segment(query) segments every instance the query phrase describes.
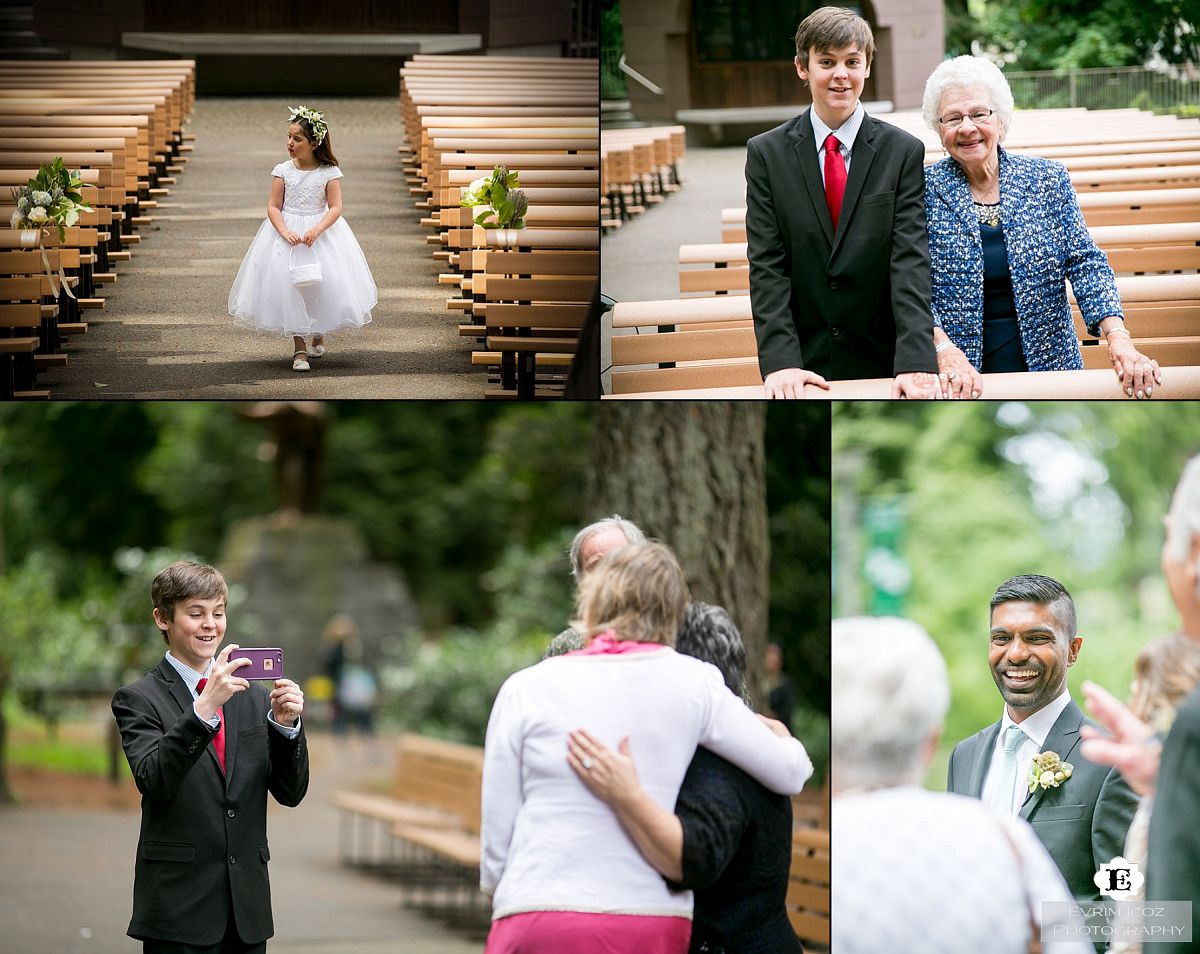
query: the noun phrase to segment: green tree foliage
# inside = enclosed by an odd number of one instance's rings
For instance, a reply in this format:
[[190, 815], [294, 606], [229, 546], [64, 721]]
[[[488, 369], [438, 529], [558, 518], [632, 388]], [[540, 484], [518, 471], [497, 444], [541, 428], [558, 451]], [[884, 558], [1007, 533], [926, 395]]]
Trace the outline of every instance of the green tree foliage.
[[972, 41], [1012, 59], [1012, 70], [1037, 70], [1145, 65], [1156, 55], [1173, 64], [1197, 61], [1200, 50], [1200, 5], [1194, 0], [984, 0], [976, 3], [948, 0], [947, 6], [947, 52], [952, 55], [971, 52]]
[[36, 408], [0, 404], [0, 542], [0, 567], [18, 564], [33, 550], [49, 550], [69, 555], [74, 572], [62, 582], [71, 590], [73, 579], [82, 581], [88, 568], [108, 567], [113, 550], [159, 537], [167, 514], [153, 495], [138, 485], [138, 466], [155, 445], [157, 434], [146, 403], [119, 401], [100, 413], [93, 404], [58, 404]]
[[765, 439], [768, 523], [771, 552], [768, 637], [783, 648], [786, 667], [804, 707], [823, 713], [829, 712], [829, 619], [830, 596], [829, 547], [830, 439], [827, 413], [799, 414], [793, 406], [772, 403], [768, 408]]

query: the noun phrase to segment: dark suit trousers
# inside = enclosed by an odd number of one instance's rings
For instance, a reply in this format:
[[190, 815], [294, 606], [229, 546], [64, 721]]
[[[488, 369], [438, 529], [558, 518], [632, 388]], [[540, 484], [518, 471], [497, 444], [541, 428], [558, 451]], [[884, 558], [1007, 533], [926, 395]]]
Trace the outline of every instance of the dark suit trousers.
[[190, 945], [179, 942], [143, 939], [143, 954], [266, 954], [266, 941], [248, 945], [242, 942], [231, 919], [227, 926], [225, 937], [218, 944], [203, 946]]

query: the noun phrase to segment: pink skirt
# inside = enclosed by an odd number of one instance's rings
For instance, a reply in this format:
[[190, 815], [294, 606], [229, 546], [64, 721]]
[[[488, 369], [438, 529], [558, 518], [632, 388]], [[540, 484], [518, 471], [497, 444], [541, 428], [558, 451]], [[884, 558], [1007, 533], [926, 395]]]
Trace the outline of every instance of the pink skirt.
[[493, 921], [484, 954], [563, 954], [566, 950], [573, 954], [686, 954], [690, 942], [691, 920], [681, 917], [548, 911], [517, 914]]

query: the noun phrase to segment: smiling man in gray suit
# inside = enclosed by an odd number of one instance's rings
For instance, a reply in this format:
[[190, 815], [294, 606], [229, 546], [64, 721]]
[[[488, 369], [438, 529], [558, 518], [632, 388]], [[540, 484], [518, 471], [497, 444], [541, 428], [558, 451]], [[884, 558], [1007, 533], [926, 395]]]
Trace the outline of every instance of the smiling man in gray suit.
[[[1084, 902], [1101, 900], [1093, 878], [1100, 866], [1123, 852], [1124, 839], [1139, 800], [1116, 770], [1084, 759], [1080, 751], [1080, 726], [1093, 725], [1072, 699], [1066, 685], [1067, 669], [1076, 662], [1084, 639], [1077, 635], [1073, 599], [1060, 583], [1046, 576], [1026, 575], [1012, 578], [1000, 586], [992, 597], [988, 660], [994, 680], [1006, 705], [1000, 720], [956, 745], [950, 758], [948, 788], [951, 792], [980, 798], [1000, 812], [1028, 820], [1061, 871], [1074, 898]], [[1049, 751], [1074, 767], [1070, 777], [1030, 790], [1029, 783], [1034, 757]]]

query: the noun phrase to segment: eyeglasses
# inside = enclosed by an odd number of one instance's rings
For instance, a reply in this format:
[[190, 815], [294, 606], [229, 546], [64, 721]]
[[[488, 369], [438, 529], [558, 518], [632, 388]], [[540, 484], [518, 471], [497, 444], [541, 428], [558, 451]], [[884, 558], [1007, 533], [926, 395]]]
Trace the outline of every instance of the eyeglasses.
[[954, 114], [939, 118], [938, 122], [949, 129], [954, 129], [960, 126], [965, 119], [969, 118], [975, 126], [986, 124], [994, 113], [993, 109], [981, 109], [973, 111], [967, 115], [959, 114]]

